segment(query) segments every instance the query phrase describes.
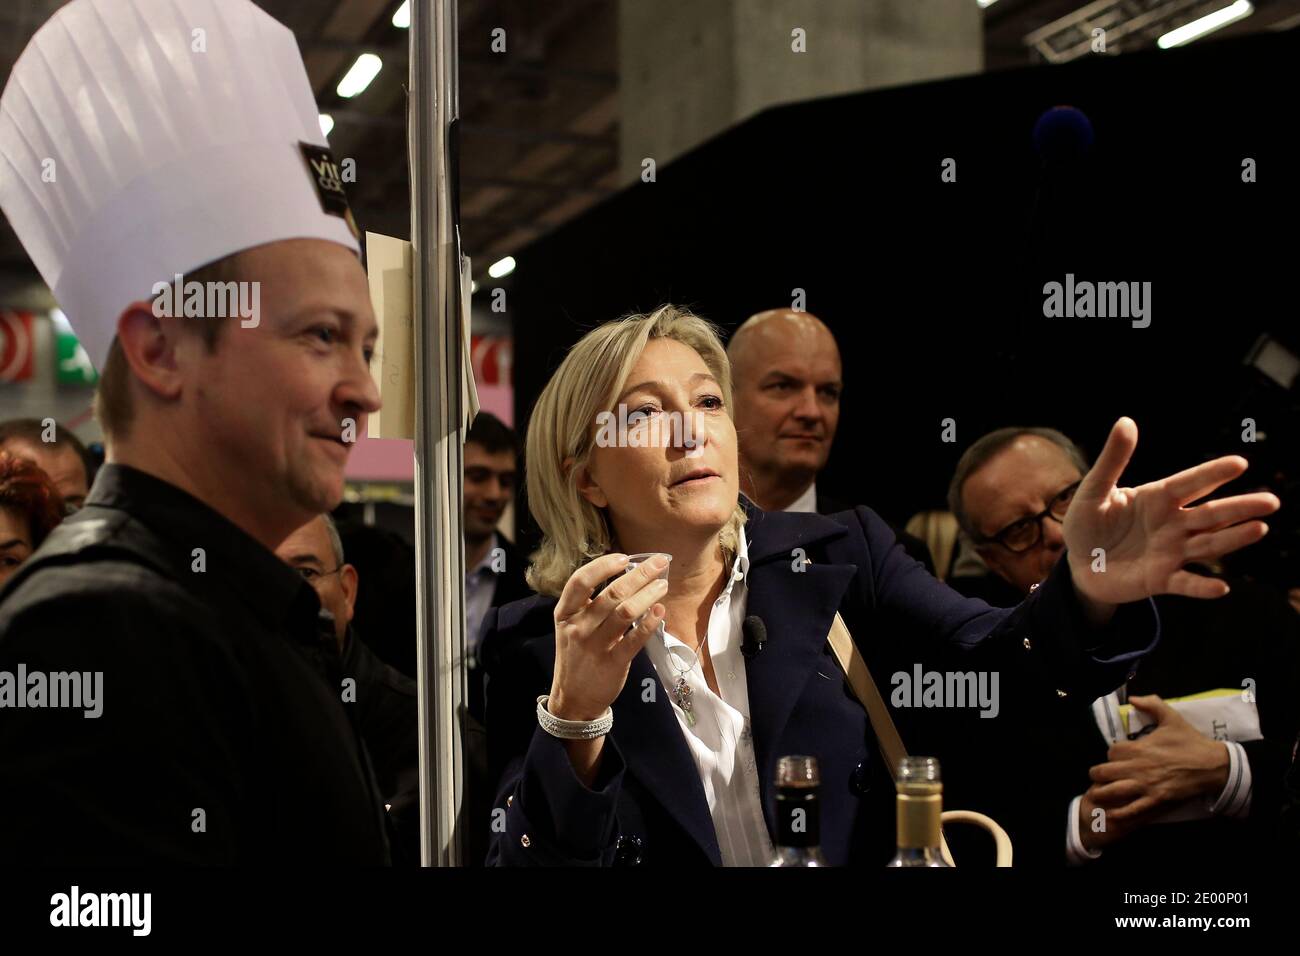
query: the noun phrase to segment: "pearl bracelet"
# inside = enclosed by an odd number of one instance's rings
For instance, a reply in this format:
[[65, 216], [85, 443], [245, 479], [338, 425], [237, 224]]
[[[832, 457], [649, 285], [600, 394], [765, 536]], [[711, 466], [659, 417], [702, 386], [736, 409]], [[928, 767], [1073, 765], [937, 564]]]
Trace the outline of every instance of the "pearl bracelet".
[[537, 697], [537, 718], [542, 729], [554, 737], [571, 740], [589, 740], [608, 734], [612, 728], [613, 722], [612, 707], [607, 707], [603, 714], [594, 721], [577, 721], [561, 719], [551, 714], [547, 708], [548, 694]]

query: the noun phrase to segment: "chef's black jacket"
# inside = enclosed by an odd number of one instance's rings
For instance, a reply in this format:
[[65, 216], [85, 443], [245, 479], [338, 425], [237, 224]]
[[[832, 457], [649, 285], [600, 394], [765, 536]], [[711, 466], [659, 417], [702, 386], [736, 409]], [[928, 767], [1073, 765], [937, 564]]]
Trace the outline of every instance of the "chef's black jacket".
[[314, 863], [388, 864], [389, 851], [380, 797], [350, 712], [342, 701], [337, 644], [319, 639], [317, 595], [298, 573], [223, 516], [176, 487], [131, 467], [107, 463], [97, 476], [84, 508], [61, 524], [0, 593], [0, 671], [102, 671], [102, 715], [88, 719], [80, 709], [0, 708], [0, 861], [45, 865]]
[[[388, 806], [394, 864], [420, 865], [419, 826], [418, 707], [416, 682], [381, 660], [349, 624], [346, 632], [341, 662], [342, 674], [356, 681], [355, 703], [346, 705], [355, 708], [357, 721], [383, 800]], [[322, 612], [328, 640], [335, 641], [333, 617], [327, 612]]]

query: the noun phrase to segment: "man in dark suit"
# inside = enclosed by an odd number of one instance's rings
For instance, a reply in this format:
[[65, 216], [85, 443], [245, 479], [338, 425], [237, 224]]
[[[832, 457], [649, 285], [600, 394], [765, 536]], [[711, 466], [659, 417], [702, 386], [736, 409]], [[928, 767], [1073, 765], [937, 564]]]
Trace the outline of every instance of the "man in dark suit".
[[[1155, 597], [1164, 639], [1120, 689], [1120, 697], [1157, 719], [1158, 730], [1110, 748], [1087, 701], [1040, 698], [1025, 711], [1004, 707], [997, 721], [973, 721], [987, 759], [999, 761], [1014, 753], [1035, 755], [1038, 798], [1027, 802], [1022, 791], [1009, 795], [1006, 807], [986, 807], [1013, 833], [1019, 861], [1053, 866], [1066, 862], [1112, 867], [1140, 862], [1211, 862], [1232, 866], [1272, 851], [1279, 821], [1282, 780], [1296, 733], [1300, 621], [1283, 596], [1249, 581], [1233, 579], [1227, 596], [1209, 603], [1169, 594]], [[1066, 436], [1052, 429], [1005, 428], [977, 440], [959, 461], [950, 490], [950, 509], [1002, 584], [1022, 598], [1051, 574], [1065, 550], [1062, 523], [1072, 494], [1088, 467], [1084, 456]], [[1219, 689], [1246, 690], [1252, 699], [1234, 704], [1257, 707], [1262, 738], [1238, 743], [1208, 738], [1161, 700]], [[1157, 822], [1176, 804], [1199, 800], [1213, 808], [1212, 816], [1178, 823]]]
[[[727, 349], [733, 376], [733, 410], [739, 444], [742, 493], [765, 510], [831, 514], [852, 508], [853, 504], [828, 498], [817, 486], [817, 477], [826, 465], [837, 429], [843, 385], [841, 357], [833, 335], [821, 320], [807, 312], [778, 308], [753, 315], [734, 332]], [[920, 539], [890, 525], [903, 549], [933, 574], [934, 566], [928, 547]]]
[[466, 639], [470, 657], [469, 678], [469, 712], [478, 720], [482, 720], [482, 674], [477, 665], [477, 649], [482, 621], [488, 610], [532, 594], [525, 581], [526, 558], [497, 528], [514, 494], [517, 477], [518, 440], [513, 430], [492, 414], [480, 411], [466, 436], [464, 450], [464, 521], [466, 584]]
[[525, 597], [532, 593], [525, 580], [526, 558], [498, 528], [507, 507], [513, 498], [517, 477], [519, 445], [516, 433], [491, 413], [479, 412], [466, 435], [464, 450], [464, 529], [466, 580], [467, 710], [464, 725], [464, 749], [467, 772], [465, 815], [470, 824], [465, 830], [468, 836], [467, 855], [472, 865], [480, 865], [487, 853], [486, 837], [493, 783], [488, 777], [484, 716], [484, 672], [478, 656], [481, 625], [489, 610]]
[[360, 734], [388, 813], [395, 864], [419, 865], [419, 806], [417, 689], [414, 681], [386, 663], [354, 632], [352, 625], [359, 580], [357, 569], [346, 561], [342, 541], [330, 515], [320, 515], [291, 534], [274, 552], [312, 586], [320, 600], [321, 652], [337, 670], [341, 691], [340, 697]]

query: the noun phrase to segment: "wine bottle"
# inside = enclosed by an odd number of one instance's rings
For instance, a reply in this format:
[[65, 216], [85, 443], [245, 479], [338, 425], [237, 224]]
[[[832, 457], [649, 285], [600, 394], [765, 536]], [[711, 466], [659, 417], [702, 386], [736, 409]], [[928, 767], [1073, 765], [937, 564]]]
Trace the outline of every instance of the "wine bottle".
[[820, 849], [820, 807], [819, 800], [820, 776], [816, 758], [809, 756], [784, 756], [778, 762], [776, 780], [776, 820], [777, 824], [776, 857], [770, 867], [822, 867], [827, 866]]
[[897, 852], [887, 867], [949, 867], [941, 851], [942, 784], [938, 759], [931, 757], [906, 757], [901, 760], [896, 783]]

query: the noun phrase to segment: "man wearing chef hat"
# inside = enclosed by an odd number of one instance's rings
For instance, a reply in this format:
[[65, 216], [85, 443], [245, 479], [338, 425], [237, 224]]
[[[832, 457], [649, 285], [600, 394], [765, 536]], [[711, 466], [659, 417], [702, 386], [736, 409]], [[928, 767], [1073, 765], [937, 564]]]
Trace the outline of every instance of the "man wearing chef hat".
[[384, 812], [339, 669], [337, 645], [320, 626], [317, 594], [272, 551], [292, 531], [340, 502], [349, 447], [380, 403], [368, 367], [376, 330], [354, 228], [293, 34], [248, 0], [72, 0], [38, 31], [12, 70], [0, 102], [0, 205], [103, 376], [96, 401], [108, 453], [83, 508], [37, 551], [0, 597], [0, 856], [15, 861], [59, 864], [110, 863], [389, 862]]

